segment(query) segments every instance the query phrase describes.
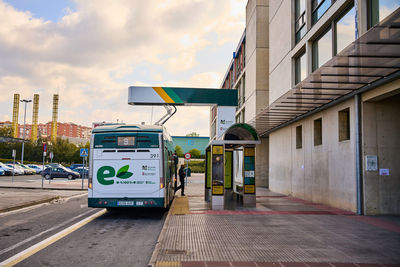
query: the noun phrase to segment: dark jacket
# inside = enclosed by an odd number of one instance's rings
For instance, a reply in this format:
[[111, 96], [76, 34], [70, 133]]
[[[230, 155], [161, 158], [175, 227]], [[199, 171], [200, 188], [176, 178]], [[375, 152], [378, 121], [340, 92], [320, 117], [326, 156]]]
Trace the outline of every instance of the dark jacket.
[[184, 168], [180, 168], [179, 171], [179, 176], [180, 180], [183, 180], [185, 178], [186, 174]]

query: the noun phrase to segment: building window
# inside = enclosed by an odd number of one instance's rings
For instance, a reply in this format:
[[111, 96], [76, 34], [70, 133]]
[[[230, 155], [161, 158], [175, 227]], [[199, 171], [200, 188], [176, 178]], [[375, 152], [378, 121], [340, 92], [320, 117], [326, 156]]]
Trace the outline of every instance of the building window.
[[307, 71], [306, 70], [306, 57], [305, 52], [295, 59], [295, 84], [297, 84], [306, 78]]
[[350, 117], [349, 108], [339, 111], [338, 116], [339, 141], [351, 140], [350, 139]]
[[334, 1], [335, 0], [312, 0], [312, 25], [313, 25], [321, 18], [323, 14], [327, 11]]
[[298, 149], [302, 148], [302, 127], [301, 125], [296, 127], [296, 149]]
[[335, 26], [335, 54], [339, 53], [341, 51], [351, 43], [355, 40], [355, 11], [354, 7], [353, 7], [344, 14], [340, 19], [336, 21]]
[[314, 146], [321, 145], [322, 145], [322, 118], [321, 118], [314, 120]]
[[325, 63], [330, 59], [332, 58], [332, 31], [330, 28], [329, 30], [313, 43], [313, 48], [312, 46], [313, 54], [312, 58], [313, 66], [313, 72]]
[[374, 26], [400, 7], [400, 0], [368, 0], [368, 29], [372, 28]]
[[296, 0], [295, 3], [295, 38], [296, 44], [302, 39], [306, 32], [306, 17], [305, 4], [305, 0]]

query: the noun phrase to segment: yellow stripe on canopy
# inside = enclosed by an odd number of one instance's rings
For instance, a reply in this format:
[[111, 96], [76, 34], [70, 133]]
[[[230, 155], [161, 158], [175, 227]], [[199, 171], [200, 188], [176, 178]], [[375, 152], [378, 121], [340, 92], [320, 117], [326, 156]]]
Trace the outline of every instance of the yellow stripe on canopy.
[[162, 87], [153, 87], [153, 88], [160, 97], [167, 103], [175, 103], [170, 96], [166, 93]]

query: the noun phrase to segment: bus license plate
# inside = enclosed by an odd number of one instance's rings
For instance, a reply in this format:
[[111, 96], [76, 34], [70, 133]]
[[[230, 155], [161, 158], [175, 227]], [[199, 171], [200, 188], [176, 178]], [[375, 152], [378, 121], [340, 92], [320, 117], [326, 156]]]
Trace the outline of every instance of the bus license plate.
[[132, 201], [118, 201], [117, 204], [119, 206], [133, 206], [134, 204], [134, 202]]

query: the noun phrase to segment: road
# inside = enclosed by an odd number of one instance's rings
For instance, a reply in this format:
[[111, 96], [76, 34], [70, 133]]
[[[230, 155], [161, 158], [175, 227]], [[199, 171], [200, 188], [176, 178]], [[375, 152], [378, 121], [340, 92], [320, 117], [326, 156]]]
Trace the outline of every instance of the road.
[[[107, 211], [81, 227], [75, 227], [64, 237], [52, 243], [48, 241], [45, 246], [34, 254], [19, 262], [16, 266], [142, 266], [146, 266], [149, 261], [167, 214], [160, 210], [126, 210], [124, 211]], [[46, 239], [53, 237], [61, 231], [101, 211], [100, 209], [92, 209], [87, 207], [87, 199], [85, 195], [33, 208], [0, 215], [0, 263]]]

